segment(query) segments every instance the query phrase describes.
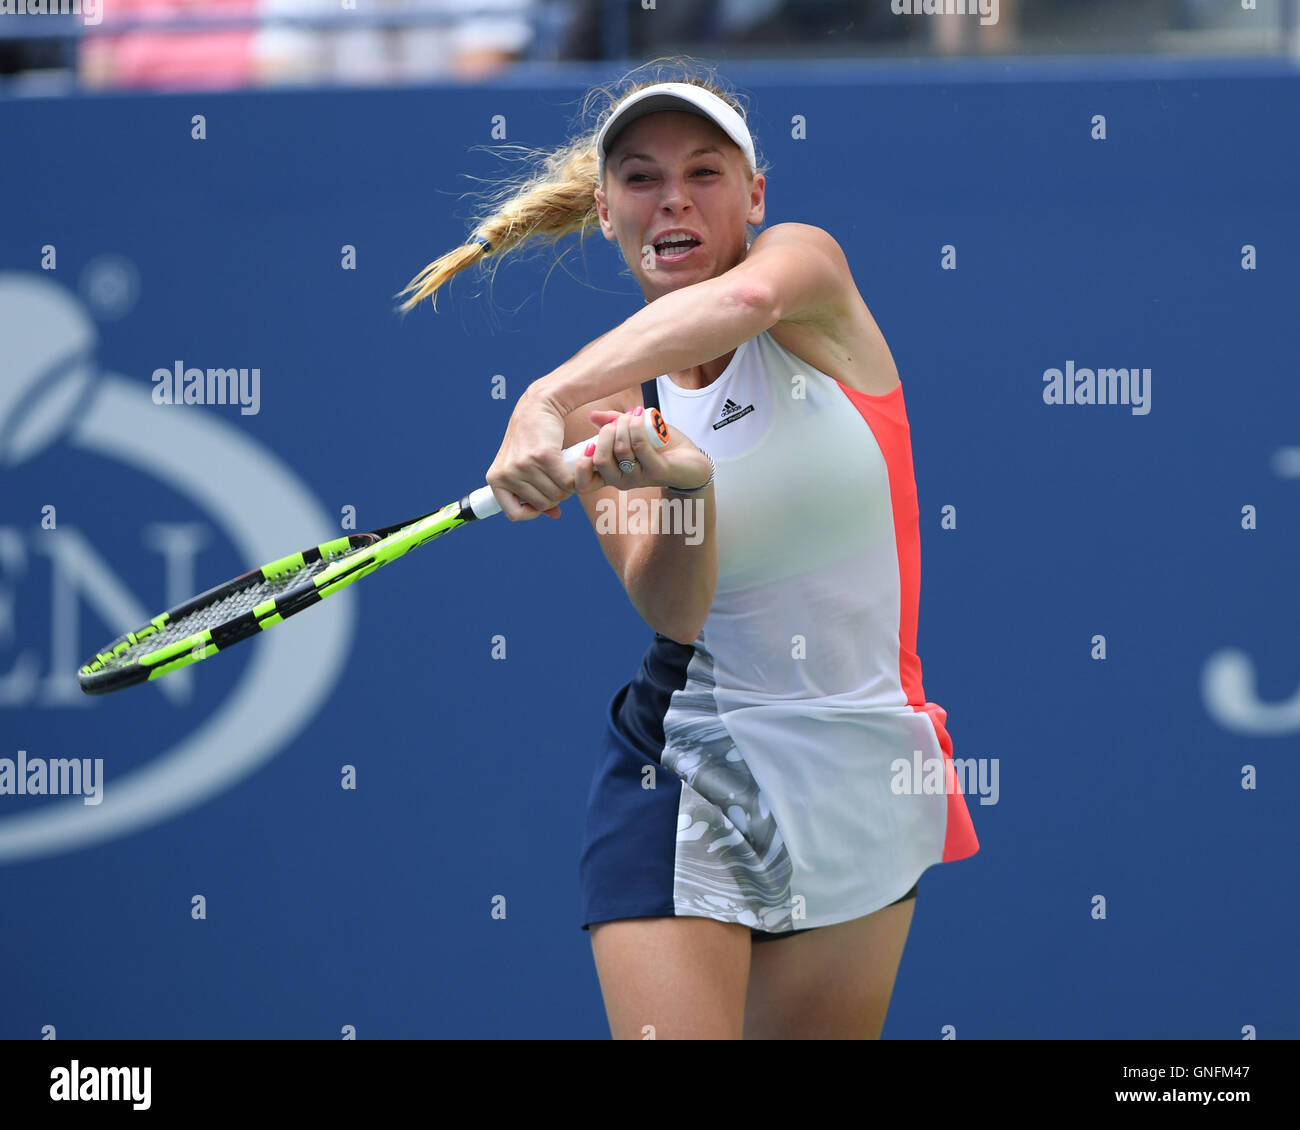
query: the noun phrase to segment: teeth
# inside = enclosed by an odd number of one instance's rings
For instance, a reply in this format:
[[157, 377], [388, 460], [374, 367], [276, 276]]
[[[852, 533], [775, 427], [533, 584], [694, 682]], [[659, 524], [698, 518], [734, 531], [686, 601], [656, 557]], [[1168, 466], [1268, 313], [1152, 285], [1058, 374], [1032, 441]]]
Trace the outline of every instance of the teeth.
[[692, 236], [682, 233], [676, 233], [660, 238], [655, 245], [656, 249], [660, 255], [671, 255], [674, 249], [678, 248], [687, 243], [698, 245], [698, 241]]

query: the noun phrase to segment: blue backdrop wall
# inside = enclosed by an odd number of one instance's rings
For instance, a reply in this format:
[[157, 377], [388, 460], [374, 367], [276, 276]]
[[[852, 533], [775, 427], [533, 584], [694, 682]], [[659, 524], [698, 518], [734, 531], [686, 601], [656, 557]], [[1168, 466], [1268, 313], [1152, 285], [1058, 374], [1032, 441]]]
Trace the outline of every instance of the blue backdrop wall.
[[[485, 144], [553, 145], [565, 135], [588, 76], [548, 81], [526, 71], [506, 84], [469, 88], [11, 101], [0, 118], [0, 759], [102, 758], [103, 800], [0, 794], [0, 1037], [341, 1037], [601, 1037], [608, 1033], [578, 900], [577, 861], [602, 712], [649, 642], [575, 501], [560, 522], [490, 523], [458, 533], [232, 654], [155, 685], [96, 700], [79, 694], [74, 670], [100, 644], [175, 600], [278, 555], [336, 535], [351, 513], [362, 530], [432, 509], [482, 482], [516, 398], [529, 383], [642, 305], [605, 241], [503, 267], [494, 281], [463, 275], [433, 310], [398, 319], [392, 295], [428, 261], [464, 238], [472, 180], [504, 168]], [[1023, 66], [735, 68], [770, 168], [767, 220], [816, 222], [837, 236], [897, 359], [908, 399], [922, 519], [921, 653], [927, 696], [945, 707], [957, 754], [998, 768], [996, 804], [969, 798], [981, 852], [926, 873], [885, 1036], [910, 1038], [1090, 1037], [1297, 1037], [1294, 798], [1299, 795], [1300, 405], [1294, 358], [1300, 255], [1300, 84], [1284, 66], [1055, 63]], [[177, 366], [258, 368], [258, 408], [154, 405], [151, 374]], [[1044, 373], [1068, 367], [1149, 369], [1145, 404], [1047, 404]]]

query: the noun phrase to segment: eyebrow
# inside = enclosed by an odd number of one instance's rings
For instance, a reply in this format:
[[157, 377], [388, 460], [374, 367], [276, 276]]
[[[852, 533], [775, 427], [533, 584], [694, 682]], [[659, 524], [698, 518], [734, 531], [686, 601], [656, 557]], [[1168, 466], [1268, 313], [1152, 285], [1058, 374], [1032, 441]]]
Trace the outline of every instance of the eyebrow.
[[[722, 156], [722, 151], [716, 146], [708, 146], [697, 149], [688, 155], [687, 159], [690, 160], [702, 155], [711, 153]], [[620, 166], [625, 162], [632, 159], [641, 159], [654, 163], [654, 158], [647, 154], [641, 153], [629, 153], [622, 156], [618, 162]]]

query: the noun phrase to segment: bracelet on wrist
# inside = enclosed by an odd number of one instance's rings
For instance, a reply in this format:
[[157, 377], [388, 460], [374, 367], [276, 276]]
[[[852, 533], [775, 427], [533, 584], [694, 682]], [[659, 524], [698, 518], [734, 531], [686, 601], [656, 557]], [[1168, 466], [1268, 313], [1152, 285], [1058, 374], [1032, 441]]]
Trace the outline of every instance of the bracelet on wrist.
[[708, 479], [698, 487], [690, 489], [685, 489], [668, 486], [664, 488], [668, 492], [676, 495], [689, 497], [699, 495], [713, 483], [716, 472], [716, 466], [712, 457], [706, 452], [701, 451], [709, 461], [711, 470]]

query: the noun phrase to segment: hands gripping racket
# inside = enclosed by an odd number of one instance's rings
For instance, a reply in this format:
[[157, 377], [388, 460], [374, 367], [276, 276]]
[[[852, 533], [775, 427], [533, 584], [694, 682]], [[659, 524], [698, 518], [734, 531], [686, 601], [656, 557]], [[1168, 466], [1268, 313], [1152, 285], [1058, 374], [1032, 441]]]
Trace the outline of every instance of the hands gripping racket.
[[[450, 530], [501, 512], [491, 488], [484, 486], [438, 510], [395, 526], [345, 536], [285, 557], [233, 579], [152, 618], [148, 624], [113, 641], [77, 672], [81, 689], [88, 694], [104, 694], [158, 678], [210, 656], [275, 625]], [[666, 446], [669, 432], [657, 408], [642, 415], [647, 435], [655, 448]], [[590, 440], [585, 440], [563, 451], [564, 463], [571, 471]]]

